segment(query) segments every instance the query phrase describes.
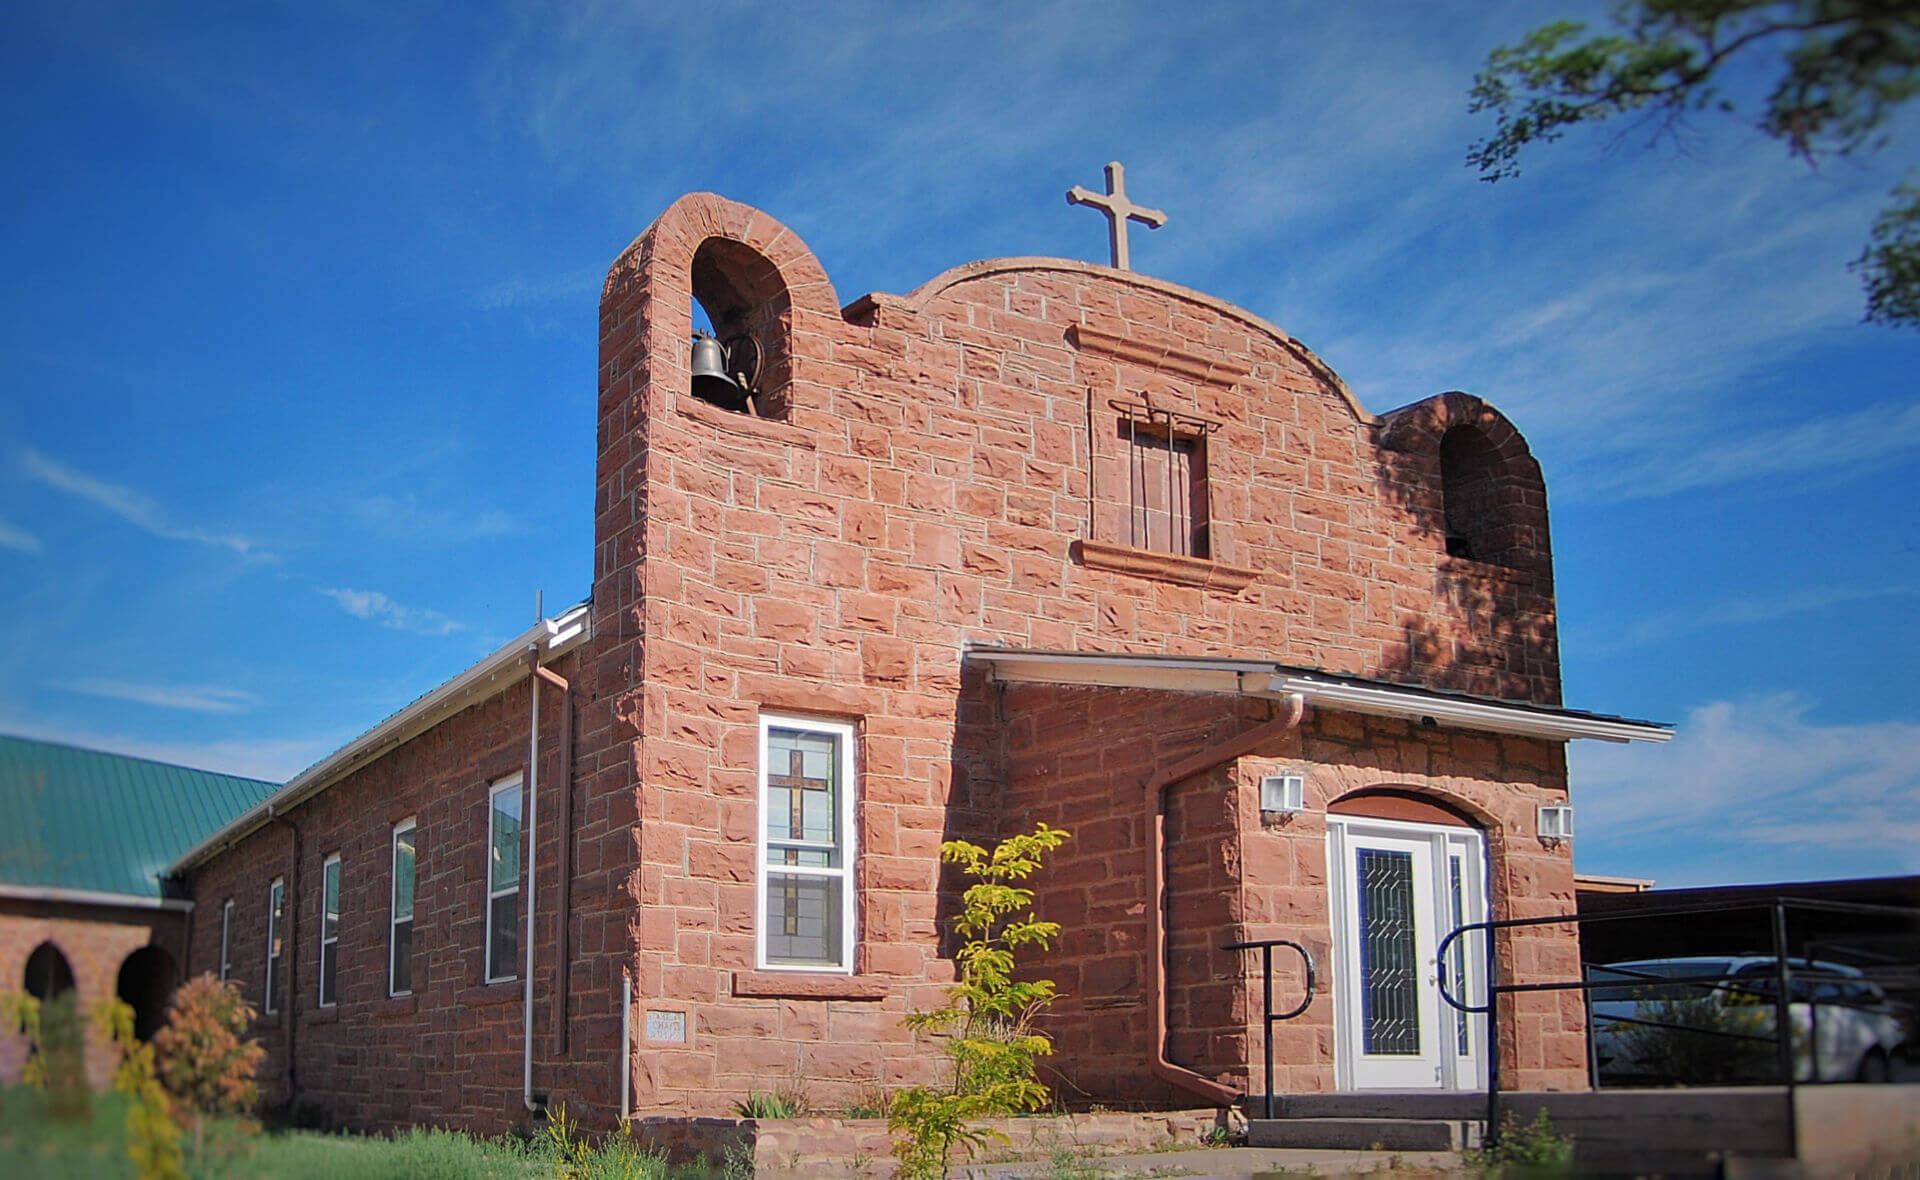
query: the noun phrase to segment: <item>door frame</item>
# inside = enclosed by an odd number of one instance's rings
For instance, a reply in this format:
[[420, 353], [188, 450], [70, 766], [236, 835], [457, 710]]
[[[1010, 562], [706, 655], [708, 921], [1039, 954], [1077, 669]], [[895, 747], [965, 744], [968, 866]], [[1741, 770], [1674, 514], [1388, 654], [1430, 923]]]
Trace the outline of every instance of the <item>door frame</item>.
[[[1486, 1027], [1484, 1014], [1466, 1017], [1467, 1054], [1457, 1050], [1458, 1013], [1438, 997], [1435, 953], [1439, 940], [1458, 923], [1451, 920], [1454, 899], [1452, 873], [1454, 858], [1460, 858], [1462, 923], [1488, 919], [1490, 887], [1486, 833], [1464, 825], [1438, 825], [1343, 814], [1327, 815], [1327, 853], [1334, 1012], [1335, 1089], [1348, 1092], [1363, 1088], [1356, 1077], [1362, 1056], [1360, 996], [1357, 975], [1358, 948], [1354, 944], [1354, 851], [1371, 837], [1397, 841], [1425, 841], [1429, 874], [1424, 890], [1427, 913], [1416, 913], [1416, 952], [1420, 958], [1420, 1015], [1423, 1040], [1431, 1035], [1437, 1056], [1432, 1082], [1388, 1086], [1368, 1085], [1369, 1089], [1479, 1090], [1486, 1086]], [[1478, 1002], [1484, 998], [1484, 934], [1459, 939], [1451, 956], [1452, 992]], [[1416, 905], [1423, 891], [1416, 887]]]

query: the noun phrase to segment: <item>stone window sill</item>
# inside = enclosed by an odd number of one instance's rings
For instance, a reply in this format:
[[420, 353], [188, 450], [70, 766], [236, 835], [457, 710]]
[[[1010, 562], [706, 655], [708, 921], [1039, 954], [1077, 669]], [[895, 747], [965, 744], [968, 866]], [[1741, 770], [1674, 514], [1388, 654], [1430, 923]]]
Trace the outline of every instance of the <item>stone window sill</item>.
[[519, 979], [508, 979], [467, 987], [461, 997], [463, 1005], [470, 1008], [504, 1004], [525, 999]]
[[1086, 568], [1097, 569], [1235, 593], [1244, 589], [1260, 576], [1260, 571], [1234, 566], [1211, 560], [1080, 539], [1071, 546], [1071, 556]]
[[340, 1006], [336, 1004], [324, 1007], [316, 1007], [303, 1019], [303, 1023], [312, 1024], [329, 1024], [338, 1022], [340, 1018]]
[[376, 1007], [375, 1016], [382, 1018], [388, 1018], [414, 1015], [417, 1010], [417, 997], [414, 993], [402, 996], [394, 996], [384, 997]]
[[732, 992], [735, 997], [801, 999], [882, 1000], [888, 993], [887, 985], [878, 980], [845, 975], [804, 972], [756, 971], [736, 971], [732, 978]]
[[812, 449], [817, 445], [812, 433], [785, 421], [763, 418], [722, 409], [689, 395], [678, 397], [679, 408], [682, 416], [725, 432], [751, 438], [777, 442], [787, 445]]

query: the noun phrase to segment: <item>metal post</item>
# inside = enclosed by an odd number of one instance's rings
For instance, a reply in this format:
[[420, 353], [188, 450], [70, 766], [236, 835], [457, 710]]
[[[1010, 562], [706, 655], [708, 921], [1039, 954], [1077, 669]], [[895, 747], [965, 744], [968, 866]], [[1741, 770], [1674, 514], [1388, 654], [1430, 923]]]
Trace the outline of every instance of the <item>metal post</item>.
[[1497, 1143], [1499, 1138], [1498, 1107], [1499, 1077], [1501, 1045], [1499, 1030], [1497, 955], [1497, 932], [1492, 921], [1492, 908], [1490, 904], [1488, 920], [1485, 929], [1485, 959], [1487, 1070], [1487, 1117], [1483, 1140], [1486, 1145]]
[[1262, 946], [1263, 964], [1263, 1018], [1265, 1079], [1264, 1114], [1266, 1119], [1271, 1120], [1275, 1117], [1274, 1100], [1274, 1061], [1273, 1028], [1274, 1023], [1272, 945]]
[[1776, 959], [1776, 985], [1775, 1014], [1779, 1056], [1786, 1090], [1786, 1105], [1785, 1116], [1791, 1144], [1796, 1155], [1799, 1151], [1797, 1123], [1797, 1100], [1791, 1030], [1790, 990], [1792, 979], [1788, 955], [1788, 935], [1784, 900], [1776, 899], [1773, 903], [1773, 940]]
[[1795, 1080], [1791, 1033], [1790, 1004], [1791, 969], [1788, 960], [1788, 947], [1784, 904], [1777, 900], [1772, 905], [1774, 954], [1776, 961], [1775, 997], [1776, 1045], [1781, 1081], [1790, 1091]]

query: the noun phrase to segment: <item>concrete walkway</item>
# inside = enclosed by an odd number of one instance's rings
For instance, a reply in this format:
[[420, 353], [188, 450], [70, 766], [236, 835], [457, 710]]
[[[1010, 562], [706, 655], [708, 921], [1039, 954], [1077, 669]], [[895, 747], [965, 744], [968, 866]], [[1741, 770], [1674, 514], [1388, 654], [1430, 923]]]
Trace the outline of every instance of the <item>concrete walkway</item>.
[[1260, 1180], [1288, 1176], [1392, 1176], [1408, 1178], [1459, 1175], [1463, 1168], [1458, 1154], [1447, 1152], [1404, 1152], [1278, 1148], [1217, 1148], [1105, 1157], [1071, 1156], [1061, 1160], [1038, 1160], [966, 1165], [949, 1170], [950, 1180], [1046, 1180], [1055, 1176], [1077, 1180], [1138, 1180], [1151, 1177], [1182, 1177], [1188, 1180]]

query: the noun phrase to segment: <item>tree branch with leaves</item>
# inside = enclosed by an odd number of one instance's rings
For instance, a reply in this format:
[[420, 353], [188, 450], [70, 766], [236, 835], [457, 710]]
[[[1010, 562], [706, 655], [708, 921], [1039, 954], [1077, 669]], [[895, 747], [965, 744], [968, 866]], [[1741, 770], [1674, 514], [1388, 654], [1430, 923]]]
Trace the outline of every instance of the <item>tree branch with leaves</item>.
[[[1514, 45], [1493, 49], [1470, 90], [1470, 112], [1496, 114], [1496, 131], [1470, 148], [1466, 161], [1490, 182], [1519, 175], [1519, 154], [1534, 143], [1552, 143], [1577, 126], [1637, 113], [1652, 124], [1654, 139], [1670, 134], [1697, 111], [1735, 112], [1723, 71], [1735, 60], [1777, 55], [1779, 71], [1756, 122], [1759, 129], [1809, 165], [1883, 148], [1888, 140], [1887, 125], [1895, 110], [1920, 92], [1920, 0], [1626, 0], [1614, 11], [1614, 32], [1592, 35], [1580, 22], [1562, 21], [1542, 26]], [[1868, 322], [1920, 327], [1920, 187], [1901, 185], [1874, 225], [1867, 246], [1851, 265], [1866, 285]]]

